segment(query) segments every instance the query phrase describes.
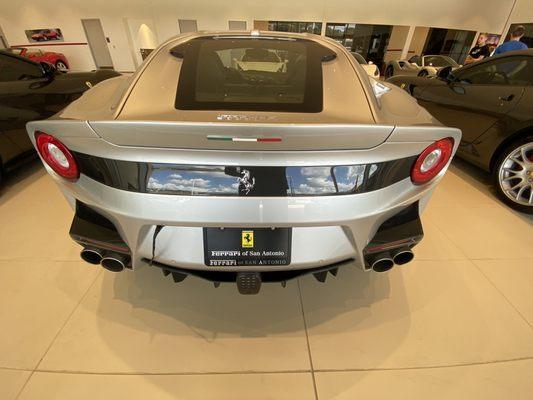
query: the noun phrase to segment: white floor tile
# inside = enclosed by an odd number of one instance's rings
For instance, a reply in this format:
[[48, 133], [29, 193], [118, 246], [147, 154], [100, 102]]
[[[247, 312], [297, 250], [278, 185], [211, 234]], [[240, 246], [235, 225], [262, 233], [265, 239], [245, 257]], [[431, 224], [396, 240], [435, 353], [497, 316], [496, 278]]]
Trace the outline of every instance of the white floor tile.
[[0, 366], [16, 368], [34, 368], [81, 298], [100, 270], [81, 262], [55, 262], [30, 260], [32, 261], [0, 261]]
[[339, 271], [338, 278], [329, 280], [326, 285], [320, 285], [311, 278], [303, 280], [302, 285], [304, 306], [309, 333], [311, 352], [315, 369], [382, 368], [417, 367], [491, 361], [533, 355], [533, 331], [470, 261], [415, 261], [408, 265], [396, 268], [385, 274], [366, 273], [349, 270]]
[[18, 394], [22, 388], [29, 377], [31, 373], [30, 371], [25, 371], [4, 369], [0, 369], [0, 399], [5, 400], [15, 400]]
[[36, 373], [32, 377], [19, 399], [24, 400], [40, 400], [44, 398], [48, 400], [70, 400], [117, 399], [141, 400], [152, 399], [163, 400], [167, 399], [200, 400], [247, 400], [251, 399], [266, 400], [309, 400], [314, 399], [314, 392], [312, 379], [310, 373], [243, 374], [158, 376], [154, 375], [95, 375], [44, 373]]
[[180, 284], [174, 284], [169, 277], [165, 279], [156, 267], [147, 267], [119, 274], [103, 273], [43, 360], [42, 369], [102, 372], [204, 372], [295, 370], [306, 370], [310, 368], [303, 321], [296, 282], [289, 283], [285, 289], [278, 285], [264, 285], [259, 295], [245, 296], [238, 294], [235, 284], [223, 284], [216, 290], [213, 285], [195, 278], [189, 278]]
[[378, 371], [339, 372], [316, 373], [317, 389], [320, 400], [349, 400], [361, 398], [372, 400], [386, 400], [394, 398], [400, 400], [426, 399], [443, 400], [455, 399], [482, 400], [499, 400], [503, 399], [524, 400], [530, 400], [533, 392], [533, 381], [530, 374], [533, 369], [533, 360], [449, 368]]

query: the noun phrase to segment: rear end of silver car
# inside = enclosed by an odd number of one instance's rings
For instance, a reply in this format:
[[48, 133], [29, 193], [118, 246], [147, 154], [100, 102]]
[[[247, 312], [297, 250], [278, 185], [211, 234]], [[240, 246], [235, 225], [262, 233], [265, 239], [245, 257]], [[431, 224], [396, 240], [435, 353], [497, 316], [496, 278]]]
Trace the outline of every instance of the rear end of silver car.
[[[56, 119], [32, 123], [27, 127], [46, 167], [76, 211], [69, 235], [83, 247], [82, 258], [116, 272], [146, 264], [159, 268], [178, 282], [191, 275], [214, 281], [215, 287], [222, 282], [236, 282], [241, 294], [257, 293], [262, 282], [283, 282], [310, 272], [321, 282], [343, 265], [383, 271], [412, 260], [412, 248], [424, 237], [419, 215], [447, 167], [460, 139], [460, 132], [433, 124], [433, 120], [399, 90], [384, 86], [378, 92], [343, 50], [321, 39], [256, 34], [206, 35], [180, 38], [162, 45], [132, 80], [116, 104], [110, 106], [114, 118], [84, 111], [114, 84], [110, 83], [87, 93], [85, 99], [66, 110]], [[395, 99], [405, 100], [405, 104], [395, 105]]]

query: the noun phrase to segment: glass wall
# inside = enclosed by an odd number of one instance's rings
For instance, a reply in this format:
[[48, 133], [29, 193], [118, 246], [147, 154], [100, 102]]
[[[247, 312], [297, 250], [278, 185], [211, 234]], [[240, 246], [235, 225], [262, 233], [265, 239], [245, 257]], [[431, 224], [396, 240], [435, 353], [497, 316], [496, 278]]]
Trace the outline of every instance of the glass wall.
[[320, 35], [322, 28], [322, 22], [308, 22], [286, 21], [268, 21], [268, 30], [271, 31], [294, 32], [297, 33], [308, 33]]
[[326, 23], [326, 36], [327, 36], [337, 41], [351, 51], [359, 53], [369, 61], [373, 62], [380, 67], [382, 66], [384, 55], [386, 51], [393, 26], [387, 25], [377, 25], [346, 23]]
[[473, 42], [476, 32], [472, 31], [446, 29], [440, 28], [430, 28], [423, 51], [423, 55], [448, 55], [460, 64], [463, 64]]
[[505, 41], [508, 41], [510, 38], [510, 32], [512, 32], [516, 27], [520, 25], [524, 26], [526, 31], [524, 35], [520, 40], [522, 42], [526, 44], [529, 48], [533, 48], [533, 23], [524, 23], [522, 24], [512, 24], [510, 27], [509, 31], [506, 36]]

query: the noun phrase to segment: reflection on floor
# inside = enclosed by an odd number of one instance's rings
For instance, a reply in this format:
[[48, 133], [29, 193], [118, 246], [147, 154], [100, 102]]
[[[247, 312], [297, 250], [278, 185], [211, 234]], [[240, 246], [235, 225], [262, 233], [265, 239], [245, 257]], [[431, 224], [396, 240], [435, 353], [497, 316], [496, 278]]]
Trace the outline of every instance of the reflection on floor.
[[177, 286], [150, 267], [116, 275], [82, 263], [78, 257], [79, 249], [67, 237], [72, 212], [52, 182], [37, 163], [16, 172], [0, 192], [0, 399], [93, 399], [119, 397], [133, 399], [270, 399], [439, 398], [527, 399], [533, 392], [533, 302], [530, 295], [533, 284], [532, 219], [509, 210], [494, 199], [486, 174], [457, 161], [436, 192], [423, 218], [426, 234], [413, 263], [385, 274], [365, 273], [345, 267], [337, 277], [319, 285], [311, 276], [289, 283], [284, 290], [280, 285], [265, 285], [258, 296], [240, 296], [231, 284], [215, 289], [210, 284], [192, 278]]

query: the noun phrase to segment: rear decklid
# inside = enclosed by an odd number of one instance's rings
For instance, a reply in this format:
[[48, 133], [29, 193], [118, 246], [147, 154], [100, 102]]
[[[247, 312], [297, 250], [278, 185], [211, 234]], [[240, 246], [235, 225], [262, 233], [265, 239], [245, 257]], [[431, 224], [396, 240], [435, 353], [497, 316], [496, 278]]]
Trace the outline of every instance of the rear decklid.
[[219, 150], [327, 150], [366, 149], [374, 147], [384, 142], [392, 132], [394, 126], [380, 125], [330, 124], [277, 124], [255, 123], [234, 123], [230, 122], [214, 123], [190, 123], [138, 121], [90, 121], [90, 125], [97, 134], [107, 141], [116, 145], [124, 146]]
[[267, 32], [253, 35], [247, 31], [228, 34], [199, 34], [171, 40], [157, 50], [138, 74], [116, 112], [114, 121], [90, 121], [91, 126], [102, 138], [117, 145], [200, 149], [283, 150], [345, 149], [371, 148], [385, 141], [392, 131], [392, 126], [377, 126], [367, 94], [348, 54], [336, 45], [313, 35], [298, 35]]

